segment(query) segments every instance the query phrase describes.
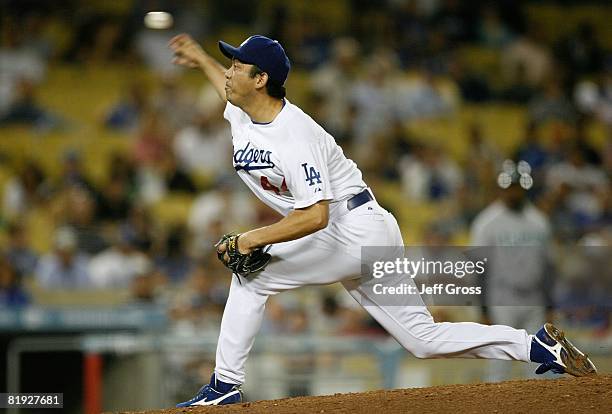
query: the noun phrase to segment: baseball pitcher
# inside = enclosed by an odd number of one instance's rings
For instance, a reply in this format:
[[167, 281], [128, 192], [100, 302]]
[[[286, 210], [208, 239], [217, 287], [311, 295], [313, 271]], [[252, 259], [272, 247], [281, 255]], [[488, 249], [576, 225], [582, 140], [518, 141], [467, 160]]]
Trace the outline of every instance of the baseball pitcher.
[[[394, 217], [379, 205], [354, 162], [346, 158], [332, 137], [310, 117], [286, 98], [284, 85], [290, 70], [290, 62], [280, 42], [259, 35], [251, 36], [237, 47], [219, 41], [220, 52], [232, 61], [227, 69], [209, 55], [188, 35], [182, 34], [173, 38], [169, 45], [175, 55], [174, 63], [203, 70], [225, 104], [224, 118], [230, 123], [234, 149], [233, 164], [238, 175], [259, 199], [283, 215], [281, 221], [243, 233], [224, 235], [216, 246], [219, 257], [234, 273], [221, 325], [216, 355], [216, 366], [210, 382], [201, 388], [195, 397], [176, 406], [231, 404], [242, 401], [241, 385], [245, 380], [245, 363], [264, 316], [264, 307], [269, 296], [306, 285], [341, 283], [355, 299], [360, 300], [361, 246], [403, 246], [399, 225]], [[564, 338], [563, 333], [548, 323], [535, 334], [501, 325], [490, 326], [473, 323], [435, 323], [423, 302], [418, 306], [369, 306], [365, 309], [405, 348], [419, 358], [463, 357], [514, 360], [540, 363], [539, 372], [551, 370], [578, 375], [592, 374], [596, 369], [589, 359]]]

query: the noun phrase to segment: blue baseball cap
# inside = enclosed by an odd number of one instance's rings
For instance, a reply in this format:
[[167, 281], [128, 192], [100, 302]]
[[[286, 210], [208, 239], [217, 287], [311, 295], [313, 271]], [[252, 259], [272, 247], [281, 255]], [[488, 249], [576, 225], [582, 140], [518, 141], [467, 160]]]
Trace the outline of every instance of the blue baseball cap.
[[224, 55], [230, 59], [234, 58], [247, 64], [255, 65], [268, 74], [270, 79], [283, 85], [287, 78], [291, 65], [289, 60], [282, 46], [278, 41], [259, 35], [254, 35], [245, 40], [239, 47], [234, 47], [223, 41], [219, 41], [219, 48]]

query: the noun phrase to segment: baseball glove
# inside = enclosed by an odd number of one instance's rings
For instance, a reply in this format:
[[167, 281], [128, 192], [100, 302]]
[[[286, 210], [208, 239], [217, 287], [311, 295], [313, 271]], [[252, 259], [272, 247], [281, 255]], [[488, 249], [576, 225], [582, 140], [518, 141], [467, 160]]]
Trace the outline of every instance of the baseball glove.
[[[229, 233], [222, 236], [215, 246], [217, 249], [217, 254], [220, 261], [234, 273], [241, 276], [247, 276], [248, 274], [260, 271], [264, 269], [271, 259], [271, 255], [265, 252], [260, 248], [253, 251], [247, 254], [240, 253], [238, 249], [238, 239], [241, 234]], [[225, 251], [219, 253], [218, 246], [225, 245]], [[229, 259], [226, 260], [225, 254]]]

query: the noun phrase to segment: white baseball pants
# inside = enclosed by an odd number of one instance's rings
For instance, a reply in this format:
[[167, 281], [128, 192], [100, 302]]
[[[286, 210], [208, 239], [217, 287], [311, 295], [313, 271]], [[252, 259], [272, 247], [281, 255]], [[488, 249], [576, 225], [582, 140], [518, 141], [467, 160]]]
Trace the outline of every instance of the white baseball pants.
[[[490, 318], [493, 323], [505, 324], [520, 327], [532, 332], [536, 332], [546, 321], [546, 309], [541, 306], [492, 306], [488, 308]], [[490, 361], [488, 365], [488, 370], [486, 378], [488, 382], [497, 382], [509, 379], [512, 372], [512, 365], [499, 361]], [[534, 373], [534, 370], [526, 366], [522, 374], [526, 378], [532, 378], [543, 377]]]
[[[263, 319], [265, 305], [268, 297], [283, 291], [307, 285], [330, 284], [339, 281], [360, 304], [364, 292], [360, 291], [361, 261], [361, 246], [402, 246], [403, 242], [398, 224], [393, 216], [375, 202], [371, 201], [350, 211], [346, 210], [346, 203], [335, 203], [330, 212], [328, 228], [297, 240], [273, 245], [270, 250], [273, 258], [265, 270], [251, 278], [233, 277], [222, 320], [217, 348], [215, 373], [220, 381], [240, 384], [245, 382], [245, 363]], [[419, 358], [478, 358], [529, 361], [530, 339], [526, 331], [500, 325], [489, 326], [470, 322], [458, 323], [436, 323], [421, 300], [420, 306], [363, 306], [404, 348]]]

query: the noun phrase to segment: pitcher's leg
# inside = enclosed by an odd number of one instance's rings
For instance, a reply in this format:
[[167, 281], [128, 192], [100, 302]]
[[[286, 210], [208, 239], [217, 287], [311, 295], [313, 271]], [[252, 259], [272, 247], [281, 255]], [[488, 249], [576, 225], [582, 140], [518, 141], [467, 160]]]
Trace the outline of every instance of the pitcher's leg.
[[360, 288], [359, 280], [353, 280], [342, 283], [349, 292], [398, 342], [415, 356], [419, 358], [447, 358], [451, 357], [496, 359], [529, 361], [530, 337], [526, 331], [500, 325], [489, 326], [470, 322], [452, 323], [435, 323], [426, 306], [379, 306], [373, 303], [364, 302], [368, 299], [361, 296], [365, 294]]
[[245, 376], [244, 367], [249, 353], [253, 345], [254, 339], [261, 326], [264, 314], [265, 306], [268, 296], [254, 291], [245, 283], [240, 283], [237, 278], [233, 276], [229, 293], [222, 319], [216, 354], [216, 365], [215, 372], [218, 379], [224, 382], [235, 384], [244, 384]]
[[[490, 306], [488, 310], [491, 323], [526, 328], [522, 323], [523, 320], [521, 312], [517, 312], [517, 308], [508, 306]], [[488, 382], [498, 382], [510, 379], [510, 375], [512, 374], [512, 365], [503, 361], [495, 360], [488, 361], [486, 378]], [[542, 324], [540, 324], [534, 328], [528, 330], [530, 332], [536, 332]], [[533, 368], [526, 365], [526, 369], [533, 373]]]
[[348, 257], [328, 248], [319, 248], [316, 242], [326, 235], [314, 234], [297, 240], [274, 245], [270, 251], [273, 258], [265, 270], [245, 278], [233, 276], [228, 298], [224, 311], [217, 348], [215, 373], [221, 381], [233, 384], [242, 384], [245, 380], [245, 364], [263, 319], [265, 306], [268, 296], [310, 284], [321, 284], [335, 282], [349, 277], [354, 278], [360, 274], [360, 262], [357, 258]]

